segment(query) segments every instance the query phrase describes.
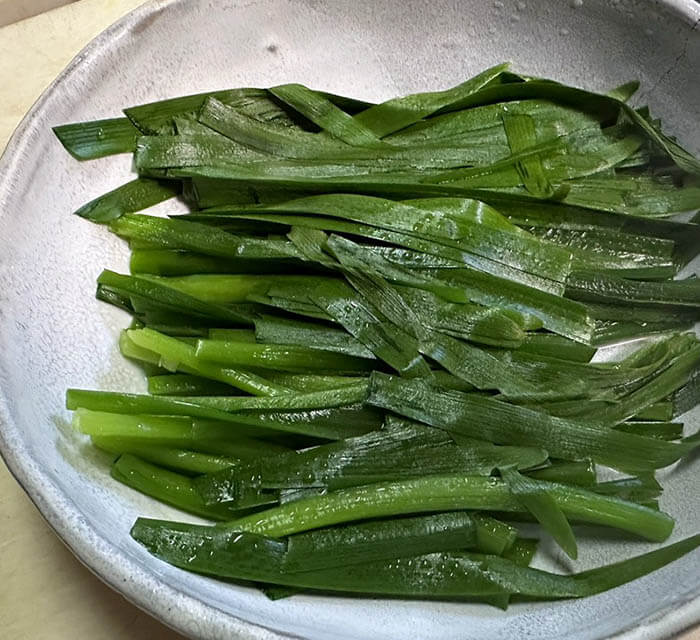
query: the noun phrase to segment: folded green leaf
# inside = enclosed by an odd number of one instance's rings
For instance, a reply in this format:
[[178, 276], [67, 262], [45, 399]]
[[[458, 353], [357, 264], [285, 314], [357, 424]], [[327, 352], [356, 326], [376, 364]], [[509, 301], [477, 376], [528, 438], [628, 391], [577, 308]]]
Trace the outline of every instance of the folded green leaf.
[[268, 91], [339, 140], [353, 146], [360, 146], [380, 144], [379, 138], [370, 130], [365, 127], [356, 119], [334, 104], [327, 98], [299, 84], [287, 84], [273, 87]]
[[420, 93], [392, 99], [380, 104], [371, 107], [359, 113], [355, 119], [361, 124], [373, 131], [377, 136], [382, 137], [404, 128], [446, 107], [483, 88], [494, 84], [502, 73], [508, 69], [509, 63], [501, 63], [482, 72], [451, 89], [430, 93]]
[[188, 524], [139, 519], [132, 529], [131, 535], [159, 558], [182, 568], [222, 577], [268, 582], [315, 589], [421, 597], [465, 598], [476, 596], [513, 594], [543, 599], [584, 597], [610, 589], [652, 572], [696, 549], [700, 544], [700, 536], [691, 537], [661, 549], [610, 565], [568, 576], [526, 568], [510, 560], [496, 556], [447, 552], [352, 566], [342, 570], [332, 569], [293, 573], [284, 573], [281, 569], [286, 550], [285, 543], [249, 533]]
[[75, 214], [79, 216], [98, 223], [110, 222], [126, 214], [136, 212], [177, 196], [181, 190], [179, 182], [172, 182], [158, 181], [146, 178], [139, 178], [97, 198], [78, 209]]
[[452, 438], [444, 432], [421, 425], [391, 420], [384, 429], [341, 441], [279, 456], [274, 460], [258, 464], [254, 461], [243, 466], [199, 479], [196, 485], [207, 503], [227, 501], [240, 485], [271, 488], [301, 488], [310, 487], [335, 488], [360, 485], [399, 478], [410, 478], [463, 471], [475, 475], [487, 475], [500, 465], [509, 464], [525, 469], [539, 465], [546, 460], [547, 454], [541, 449], [535, 448], [495, 446], [481, 441], [467, 441], [455, 444]]
[[141, 215], [126, 215], [110, 222], [110, 228], [114, 233], [131, 241], [137, 240], [147, 242], [151, 248], [175, 249], [195, 251], [206, 255], [225, 258], [259, 259], [263, 258], [284, 259], [294, 258], [301, 259], [300, 255], [289, 242], [277, 239], [263, 239], [247, 236], [238, 236], [204, 225], [179, 219], [170, 219]]
[[665, 467], [690, 451], [686, 446], [613, 430], [601, 423], [573, 421], [554, 417], [547, 414], [479, 395], [441, 389], [421, 380], [404, 380], [374, 372], [371, 377], [368, 403], [439, 428], [496, 443], [545, 447], [552, 457], [570, 460], [588, 458], [605, 465], [621, 469], [652, 469]]
[[290, 536], [282, 565], [283, 571], [292, 573], [375, 562], [400, 557], [410, 557], [426, 553], [473, 548], [477, 545], [476, 524], [467, 512], [447, 512], [432, 515], [386, 520], [376, 520], [365, 523], [317, 530]]
[[551, 534], [554, 539], [571, 558], [576, 559], [578, 554], [576, 540], [566, 517], [554, 498], [547, 490], [547, 485], [527, 477], [510, 468], [503, 468], [500, 475], [508, 485], [512, 493], [537, 520], [546, 532]]
[[53, 131], [67, 151], [75, 158], [79, 160], [90, 160], [120, 153], [132, 152], [135, 147], [137, 137], [142, 134], [127, 118], [117, 118], [56, 126]]

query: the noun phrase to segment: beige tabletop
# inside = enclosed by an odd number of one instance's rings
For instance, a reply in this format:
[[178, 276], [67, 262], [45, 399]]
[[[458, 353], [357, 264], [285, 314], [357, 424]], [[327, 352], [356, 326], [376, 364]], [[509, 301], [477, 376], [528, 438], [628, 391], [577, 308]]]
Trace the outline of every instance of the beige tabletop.
[[[8, 640], [177, 640], [181, 637], [129, 603], [102, 583], [79, 563], [55, 535], [0, 461], [0, 638]], [[16, 125], [43, 90], [85, 44], [118, 18], [140, 4], [144, 0], [80, 0], [58, 9], [0, 28], [0, 149], [4, 147]], [[58, 0], [0, 0], [0, 24], [67, 2]]]
[[[181, 637], [127, 602], [103, 584], [78, 562], [49, 528], [0, 461], [0, 638], [11, 640], [124, 640], [177, 640]], [[119, 17], [140, 4], [144, 0], [79, 0], [61, 8], [0, 28], [0, 150], [4, 147], [12, 132], [24, 114], [50, 82], [86, 43]], [[32, 15], [38, 7], [57, 6], [62, 0], [0, 0], [0, 24], [3, 24], [3, 8], [12, 16]], [[700, 629], [684, 634], [682, 640], [700, 640]]]

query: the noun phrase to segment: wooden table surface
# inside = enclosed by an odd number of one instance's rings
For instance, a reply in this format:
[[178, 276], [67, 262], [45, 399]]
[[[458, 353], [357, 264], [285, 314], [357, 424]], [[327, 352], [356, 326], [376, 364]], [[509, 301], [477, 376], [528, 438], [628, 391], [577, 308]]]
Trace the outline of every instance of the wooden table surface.
[[[129, 603], [102, 583], [74, 558], [45, 522], [0, 461], [0, 638], [11, 640], [142, 640], [177, 640], [181, 637]], [[24, 114], [44, 89], [84, 45], [114, 21], [140, 4], [144, 0], [80, 0], [74, 3], [0, 29], [0, 149], [4, 148], [12, 132]], [[700, 640], [700, 628], [683, 635], [682, 640]]]

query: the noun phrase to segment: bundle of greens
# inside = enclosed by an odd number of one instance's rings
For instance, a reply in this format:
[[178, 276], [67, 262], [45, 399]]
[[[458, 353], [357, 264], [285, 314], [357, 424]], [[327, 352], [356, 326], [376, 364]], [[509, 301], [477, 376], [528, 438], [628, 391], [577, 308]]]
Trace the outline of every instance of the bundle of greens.
[[[668, 539], [675, 521], [658, 507], [661, 487], [654, 473], [690, 454], [699, 443], [674, 418], [696, 406], [700, 393], [700, 343], [691, 330], [700, 316], [700, 282], [678, 274], [698, 252], [700, 225], [683, 213], [700, 208], [700, 163], [660, 128], [647, 109], [626, 104], [638, 85], [629, 83], [601, 95], [513, 72], [500, 64], [447, 91], [409, 95], [374, 104], [289, 84], [266, 89], [232, 89], [127, 108], [123, 118], [60, 126], [54, 130], [68, 151], [81, 161], [131, 151], [139, 177], [76, 211], [125, 239], [131, 248], [131, 275], [104, 271], [97, 280], [97, 297], [132, 314], [132, 326], [120, 335], [121, 354], [145, 366], [149, 394], [68, 390], [75, 428], [116, 458], [111, 475], [134, 489], [216, 524], [195, 524], [138, 519], [132, 537], [168, 563], [204, 574], [259, 583], [272, 598], [313, 590], [482, 601], [505, 608], [512, 598], [557, 599], [592, 595], [653, 571], [700, 545], [700, 535], [602, 568], [571, 575], [550, 574], [530, 567], [537, 541], [521, 537], [516, 523], [534, 520], [572, 559], [578, 556], [573, 524], [607, 526], [657, 543]], [[191, 212], [162, 218], [137, 212], [172, 198], [184, 199]], [[595, 357], [599, 346], [635, 339], [626, 353], [610, 361]]]

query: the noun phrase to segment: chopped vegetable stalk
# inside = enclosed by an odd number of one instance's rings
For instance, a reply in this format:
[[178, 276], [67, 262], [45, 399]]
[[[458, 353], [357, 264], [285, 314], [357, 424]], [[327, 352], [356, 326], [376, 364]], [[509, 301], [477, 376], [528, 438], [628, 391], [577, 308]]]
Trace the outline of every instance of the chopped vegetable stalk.
[[[506, 483], [487, 477], [451, 475], [429, 477], [392, 483], [380, 483], [345, 489], [303, 499], [276, 507], [250, 517], [246, 517], [226, 523], [227, 528], [278, 537], [344, 522], [412, 513], [460, 509], [519, 512], [523, 510], [519, 500], [512, 495]], [[589, 523], [615, 527], [655, 541], [665, 540], [673, 529], [673, 520], [667, 515], [630, 502], [595, 494], [580, 488], [535, 480], [549, 493], [556, 504], [567, 517]]]
[[[139, 519], [131, 534], [159, 558], [199, 573], [255, 582], [274, 598], [315, 590], [382, 595], [475, 600], [505, 609], [513, 598], [554, 599], [592, 595], [652, 571], [700, 546], [698, 537], [606, 567], [571, 575], [555, 575], [529, 568], [536, 543], [517, 539], [517, 529], [498, 519], [539, 523], [572, 558], [578, 553], [570, 522], [604, 525], [659, 542], [670, 535], [674, 520], [658, 509], [662, 488], [654, 473], [697, 450], [700, 433], [683, 438], [683, 425], [670, 420], [699, 401], [700, 342], [691, 329], [700, 318], [698, 278], [678, 276], [700, 247], [698, 215], [683, 223], [673, 214], [700, 209], [700, 162], [664, 131], [647, 107], [629, 107], [636, 81], [600, 94], [509, 71], [502, 63], [446, 91], [412, 94], [373, 104], [292, 84], [211, 92], [126, 108], [125, 117], [56, 127], [55, 132], [66, 149], [79, 160], [132, 151], [137, 178], [81, 207], [76, 213], [129, 241], [131, 276], [105, 270], [98, 278], [96, 297], [131, 315], [132, 325], [120, 335], [119, 350], [149, 374], [147, 394], [68, 390], [74, 427], [115, 457], [113, 477], [163, 502], [221, 522], [213, 527]], [[177, 196], [191, 211], [166, 217], [138, 212]], [[597, 345], [643, 337], [641, 346], [614, 360]], [[626, 476], [598, 482], [596, 465], [612, 467]]]
[[596, 472], [595, 465], [590, 461], [582, 462], [562, 462], [551, 464], [550, 466], [528, 472], [528, 475], [537, 479], [576, 485], [584, 487], [589, 487], [596, 483]]
[[371, 371], [373, 367], [371, 360], [293, 345], [266, 345], [217, 340], [198, 340], [195, 356], [205, 362], [212, 362], [229, 367], [241, 367], [261, 369], [272, 369], [300, 373], [334, 373], [350, 375]]
[[[98, 448], [117, 455], [130, 454], [148, 462], [173, 470], [188, 474], [200, 474], [216, 472], [236, 465], [240, 463], [240, 459], [236, 457], [211, 454], [193, 450], [160, 445], [143, 444], [136, 438], [108, 437], [93, 436], [90, 441]], [[260, 449], [252, 455], [266, 455]], [[246, 451], [241, 448], [241, 456], [246, 457]]]
[[[252, 411], [231, 413], [203, 404], [185, 401], [179, 399], [145, 395], [87, 391], [72, 389], [67, 392], [67, 408], [76, 411], [74, 419], [81, 430], [84, 423], [96, 423], [107, 418], [101, 415], [91, 416], [92, 412], [112, 414], [117, 430], [122, 428], [124, 417], [136, 416], [137, 422], [147, 416], [166, 419], [171, 418], [186, 420], [188, 430], [191, 424], [198, 424], [198, 419], [217, 422], [230, 433], [242, 433], [246, 435], [265, 436], [276, 432], [295, 433], [326, 440], [335, 440], [359, 435], [377, 428], [381, 425], [381, 416], [371, 410], [355, 405], [333, 409], [290, 411]], [[113, 435], [125, 435], [118, 431]], [[80, 413], [82, 408], [88, 413]]]
[[124, 454], [112, 466], [112, 477], [129, 486], [143, 493], [188, 512], [214, 520], [225, 520], [232, 517], [236, 510], [227, 505], [208, 506], [203, 504], [197, 492], [193, 489], [191, 479], [186, 476], [170, 471], [144, 461], [132, 455]]
[[197, 376], [186, 374], [168, 374], [164, 375], [148, 376], [148, 392], [153, 395], [180, 396], [211, 395], [235, 395], [239, 390], [226, 384]]
[[272, 395], [283, 392], [285, 388], [278, 385], [271, 384], [259, 375], [241, 369], [225, 368], [198, 359], [195, 348], [180, 340], [166, 336], [150, 329], [127, 330], [127, 338], [137, 346], [157, 354], [166, 367], [173, 370], [178, 370], [183, 366], [192, 371], [219, 381], [228, 383], [244, 391], [258, 395]]

